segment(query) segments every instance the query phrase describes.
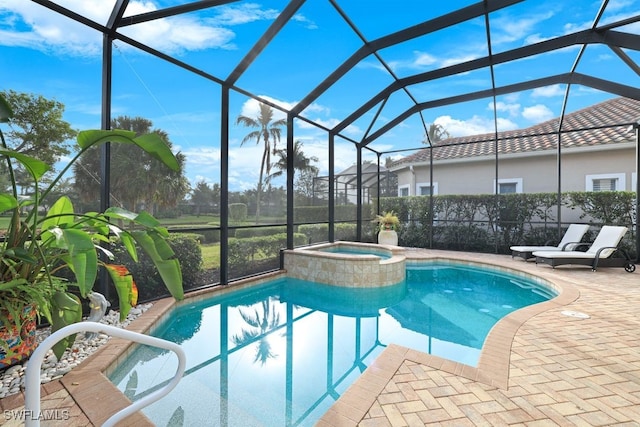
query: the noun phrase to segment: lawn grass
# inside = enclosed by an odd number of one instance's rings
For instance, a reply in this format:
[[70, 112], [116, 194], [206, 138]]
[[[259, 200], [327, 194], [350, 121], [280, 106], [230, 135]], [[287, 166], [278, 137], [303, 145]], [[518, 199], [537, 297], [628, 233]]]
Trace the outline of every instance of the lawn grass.
[[167, 227], [174, 226], [183, 226], [187, 225], [191, 226], [196, 225], [202, 225], [219, 226], [220, 222], [220, 217], [216, 215], [202, 215], [198, 216], [194, 215], [182, 215], [177, 218], [160, 218], [159, 220], [163, 226]]
[[[219, 216], [207, 215], [184, 215], [177, 218], [166, 218], [160, 219], [161, 224], [166, 227], [187, 226], [219, 226], [220, 220]], [[203, 244], [201, 246], [203, 261], [203, 268], [208, 269], [218, 269], [220, 265], [220, 245], [218, 241], [217, 243]], [[10, 221], [10, 216], [0, 216], [0, 230], [7, 229]], [[254, 225], [254, 223], [248, 221], [245, 225]], [[260, 255], [258, 258], [262, 258]]]
[[212, 243], [210, 244], [202, 244], [201, 247], [203, 262], [203, 269], [215, 269], [219, 268], [220, 264], [220, 243]]

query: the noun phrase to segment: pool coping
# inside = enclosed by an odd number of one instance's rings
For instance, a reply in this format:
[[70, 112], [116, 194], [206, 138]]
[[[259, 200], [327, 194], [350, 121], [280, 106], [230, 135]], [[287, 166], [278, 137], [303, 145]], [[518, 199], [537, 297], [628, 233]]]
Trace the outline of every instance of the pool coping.
[[[492, 268], [505, 269], [536, 277], [550, 284], [559, 294], [553, 299], [517, 310], [499, 321], [491, 330], [482, 348], [477, 367], [466, 365], [391, 343], [317, 422], [317, 426], [355, 425], [361, 421], [391, 378], [405, 361], [410, 361], [499, 388], [507, 388], [509, 377], [509, 368], [512, 342], [520, 326], [533, 317], [543, 312], [570, 304], [579, 297], [579, 291], [572, 283], [546, 274], [535, 274], [518, 267], [528, 264], [497, 259], [486, 262], [469, 259], [468, 254], [442, 251], [425, 251], [419, 254], [407, 251], [407, 261], [425, 260], [436, 261], [452, 260], [475, 265], [484, 264]], [[123, 339], [112, 337], [107, 344], [60, 380], [82, 411], [93, 425], [101, 425], [112, 415], [130, 404], [129, 400], [107, 377], [109, 371], [116, 364], [125, 359], [135, 344]], [[174, 306], [185, 303], [166, 298], [155, 302], [151, 308], [128, 326], [128, 330], [143, 333], [150, 333], [170, 311]], [[284, 276], [287, 272], [272, 272], [258, 277], [248, 278], [229, 285], [189, 293], [185, 300], [191, 302], [217, 294], [253, 286], [261, 282]], [[127, 425], [146, 426], [154, 425], [141, 411], [127, 418]]]
[[[77, 367], [60, 379], [61, 383], [69, 392], [80, 409], [93, 425], [103, 425], [105, 421], [117, 412], [131, 404], [130, 400], [109, 380], [108, 374], [116, 365], [124, 361], [137, 344], [121, 338], [111, 337], [108, 343]], [[152, 333], [169, 314], [174, 307], [209, 297], [214, 293], [218, 294], [250, 287], [282, 276], [286, 273], [278, 271], [238, 281], [231, 285], [217, 286], [212, 289], [205, 289], [192, 292], [186, 295], [184, 301], [176, 301], [172, 298], [166, 298], [154, 302], [152, 307], [128, 325], [126, 330], [147, 334]], [[156, 426], [140, 410], [138, 412], [126, 418], [127, 425], [139, 427]]]
[[462, 253], [459, 258], [454, 254], [448, 252], [446, 256], [419, 257], [420, 260], [446, 261], [453, 260], [472, 265], [484, 264], [489, 267], [519, 272], [541, 279], [551, 285], [558, 294], [555, 298], [517, 310], [504, 317], [492, 328], [483, 345], [478, 363], [476, 367], [453, 361], [394, 344], [390, 344], [347, 390], [342, 394], [331, 408], [321, 417], [315, 426], [322, 427], [356, 425], [362, 420], [395, 374], [406, 361], [412, 362], [502, 389], [508, 389], [511, 348], [513, 341], [518, 330], [526, 321], [541, 313], [568, 305], [578, 299], [580, 294], [578, 288], [569, 282], [556, 277], [546, 277], [523, 270], [516, 264], [503, 264], [497, 265], [493, 262], [469, 261]]

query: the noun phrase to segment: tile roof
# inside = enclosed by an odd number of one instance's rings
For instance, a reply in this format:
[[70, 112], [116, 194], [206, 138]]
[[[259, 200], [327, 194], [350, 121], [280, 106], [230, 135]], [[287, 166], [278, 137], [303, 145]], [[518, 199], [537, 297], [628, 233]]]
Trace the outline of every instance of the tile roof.
[[[562, 147], [580, 147], [627, 142], [631, 140], [632, 136], [627, 127], [619, 125], [638, 121], [640, 117], [640, 100], [619, 97], [565, 115], [562, 128], [563, 132], [574, 130], [589, 129], [581, 131], [562, 133]], [[524, 129], [498, 132], [498, 154], [508, 154], [555, 149], [557, 142], [558, 117], [553, 119]], [[478, 135], [450, 138], [434, 143], [433, 160], [440, 160], [495, 155], [494, 133]], [[429, 161], [429, 148], [424, 148], [395, 162], [392, 167]]]

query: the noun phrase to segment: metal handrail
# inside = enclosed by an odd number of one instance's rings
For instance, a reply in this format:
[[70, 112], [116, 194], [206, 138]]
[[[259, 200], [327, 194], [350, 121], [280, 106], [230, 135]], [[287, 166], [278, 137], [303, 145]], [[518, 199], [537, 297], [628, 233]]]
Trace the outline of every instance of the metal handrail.
[[95, 322], [86, 321], [69, 325], [53, 333], [38, 345], [28, 361], [25, 379], [25, 427], [40, 427], [40, 376], [41, 366], [47, 351], [63, 338], [81, 332], [90, 332], [103, 333], [147, 345], [173, 351], [178, 356], [178, 367], [174, 376], [171, 381], [161, 388], [135, 402], [111, 416], [102, 426], [109, 427], [113, 426], [118, 422], [165, 396], [178, 384], [184, 373], [186, 365], [186, 356], [183, 349], [179, 345], [169, 341], [116, 327]]

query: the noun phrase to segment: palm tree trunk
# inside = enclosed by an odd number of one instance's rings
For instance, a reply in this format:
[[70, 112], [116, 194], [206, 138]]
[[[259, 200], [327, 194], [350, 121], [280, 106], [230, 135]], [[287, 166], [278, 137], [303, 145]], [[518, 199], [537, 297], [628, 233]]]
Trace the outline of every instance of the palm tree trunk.
[[265, 143], [265, 149], [263, 153], [261, 165], [260, 169], [259, 180], [257, 188], [256, 201], [257, 202], [256, 207], [256, 216], [255, 223], [258, 224], [260, 215], [260, 208], [262, 189], [263, 177], [266, 159], [268, 152], [268, 147]]

